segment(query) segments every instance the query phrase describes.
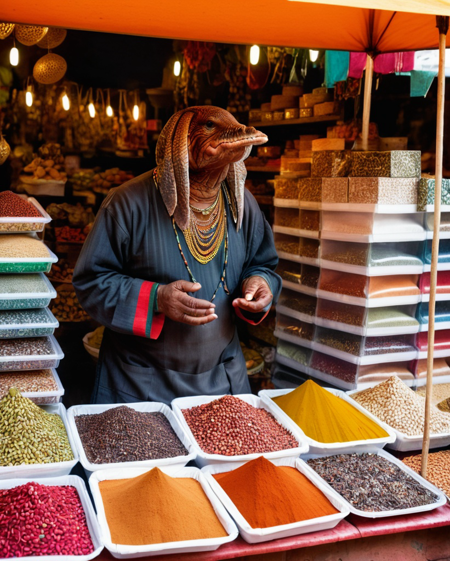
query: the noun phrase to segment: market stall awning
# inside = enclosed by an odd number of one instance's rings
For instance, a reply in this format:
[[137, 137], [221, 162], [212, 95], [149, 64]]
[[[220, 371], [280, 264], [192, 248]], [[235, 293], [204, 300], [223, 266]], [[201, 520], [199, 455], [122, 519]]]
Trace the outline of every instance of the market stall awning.
[[435, 15], [450, 15], [450, 0], [325, 0], [321, 3], [283, 0], [229, 0], [225, 3], [206, 0], [166, 0], [162, 2], [143, 0], [76, 0], [72, 1], [50, 0], [14, 0], [10, 2], [2, 2], [0, 8], [0, 21], [47, 25], [86, 30], [158, 37], [200, 40], [216, 42], [288, 46], [312, 48], [330, 48], [338, 50], [387, 52], [438, 48], [438, 34], [435, 28]]

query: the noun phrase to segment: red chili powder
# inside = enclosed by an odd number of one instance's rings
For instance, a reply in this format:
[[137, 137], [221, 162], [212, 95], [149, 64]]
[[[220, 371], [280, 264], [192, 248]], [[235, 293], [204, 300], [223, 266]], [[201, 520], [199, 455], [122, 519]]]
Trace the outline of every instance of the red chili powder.
[[259, 457], [230, 472], [215, 474], [214, 477], [252, 528], [265, 528], [293, 523], [334, 514], [339, 512], [330, 502], [320, 490], [295, 468], [284, 466], [276, 466], [263, 457]]

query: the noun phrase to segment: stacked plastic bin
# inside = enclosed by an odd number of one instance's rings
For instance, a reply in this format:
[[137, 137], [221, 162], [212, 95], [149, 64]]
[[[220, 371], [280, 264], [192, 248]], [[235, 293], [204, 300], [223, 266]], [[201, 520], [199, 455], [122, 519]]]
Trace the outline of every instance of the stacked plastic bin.
[[[277, 307], [277, 362], [292, 369], [344, 389], [360, 388], [382, 380], [395, 373], [411, 385], [415, 384], [416, 360], [419, 356], [416, 343], [420, 327], [417, 306], [421, 300], [419, 278], [424, 269], [423, 261], [426, 257], [424, 213], [417, 210], [417, 201], [420, 173], [420, 151], [360, 152], [326, 150], [313, 152], [312, 177], [299, 180], [299, 236], [305, 236], [305, 227], [309, 232], [308, 245], [315, 241], [318, 255], [311, 259], [302, 254], [301, 237], [296, 255], [292, 257], [282, 252], [279, 271], [283, 279], [283, 291]], [[301, 219], [306, 211], [317, 213]], [[275, 215], [275, 232], [277, 228], [277, 219]]]
[[[439, 245], [435, 316], [435, 332], [433, 378], [440, 382], [450, 382], [450, 368], [448, 364], [450, 360], [450, 179], [443, 179], [441, 197], [441, 222], [439, 236], [440, 240]], [[420, 279], [419, 285], [423, 301], [418, 306], [416, 317], [420, 323], [419, 332], [416, 336], [416, 346], [418, 350], [418, 359], [413, 366], [417, 381], [417, 385], [425, 385], [427, 369], [426, 363], [428, 344], [428, 332], [430, 285], [431, 251], [434, 224], [435, 180], [432, 176], [423, 176], [419, 182], [418, 209], [425, 212], [424, 219], [427, 240], [424, 244], [423, 260], [424, 264], [424, 271]]]
[[48, 249], [36, 234], [43, 231], [46, 223], [50, 222], [50, 217], [34, 198], [28, 198], [28, 202], [37, 210], [40, 216], [27, 217], [23, 216], [5, 217], [0, 218], [0, 384], [3, 393], [11, 385], [28, 389], [21, 394], [40, 404], [58, 403], [64, 391], [55, 369], [63, 357], [63, 353], [53, 334], [58, 322], [48, 308], [51, 299], [57, 295], [44, 273], [50, 271], [52, 265], [58, 258]]

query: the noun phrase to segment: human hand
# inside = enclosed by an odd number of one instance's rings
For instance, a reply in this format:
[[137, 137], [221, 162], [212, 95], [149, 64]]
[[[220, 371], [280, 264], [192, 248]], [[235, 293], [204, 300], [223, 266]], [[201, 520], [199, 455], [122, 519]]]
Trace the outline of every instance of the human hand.
[[182, 280], [179, 280], [166, 285], [159, 284], [157, 291], [157, 298], [158, 310], [166, 316], [173, 320], [190, 325], [202, 325], [213, 321], [218, 318], [215, 312], [215, 305], [206, 300], [198, 299], [192, 297], [187, 294], [189, 292], [197, 292], [202, 286], [198, 283], [193, 283]]
[[255, 313], [263, 311], [266, 306], [270, 304], [273, 298], [269, 285], [262, 277], [256, 276], [252, 276], [244, 281], [243, 290], [243, 298], [238, 298], [233, 301], [233, 306], [238, 307], [244, 310]]

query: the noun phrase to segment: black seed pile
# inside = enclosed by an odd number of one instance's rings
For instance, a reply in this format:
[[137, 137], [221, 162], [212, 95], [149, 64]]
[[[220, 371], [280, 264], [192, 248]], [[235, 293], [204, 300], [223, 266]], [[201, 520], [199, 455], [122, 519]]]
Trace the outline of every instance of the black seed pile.
[[95, 464], [118, 463], [132, 461], [141, 461], [168, 458], [187, 455], [188, 452], [177, 436], [164, 414], [159, 412], [140, 412], [126, 406], [112, 408], [100, 414], [91, 414], [75, 416], [75, 421], [82, 444], [89, 462]]

